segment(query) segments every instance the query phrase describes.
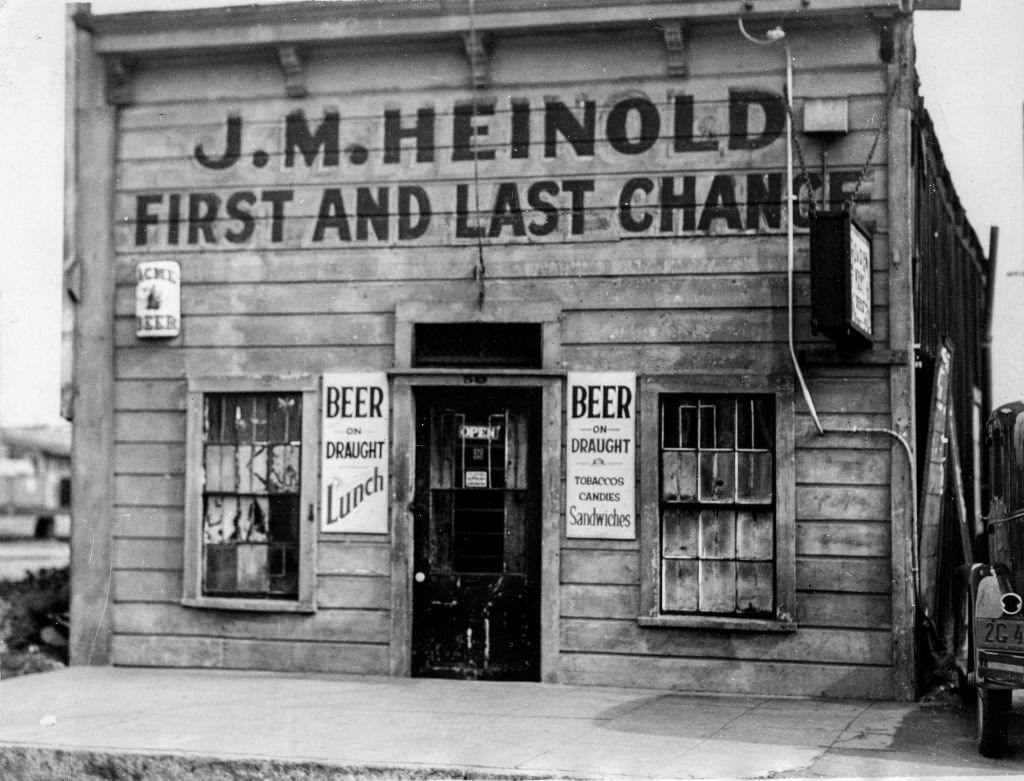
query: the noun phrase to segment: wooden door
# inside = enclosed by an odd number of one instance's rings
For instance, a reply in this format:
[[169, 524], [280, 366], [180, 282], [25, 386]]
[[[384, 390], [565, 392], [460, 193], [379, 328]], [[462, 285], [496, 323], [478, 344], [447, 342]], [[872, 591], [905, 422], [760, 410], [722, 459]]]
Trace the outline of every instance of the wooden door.
[[413, 674], [418, 676], [515, 680], [539, 680], [540, 551], [539, 514], [539, 393], [527, 389], [514, 391], [426, 392], [417, 395], [417, 430], [413, 622]]

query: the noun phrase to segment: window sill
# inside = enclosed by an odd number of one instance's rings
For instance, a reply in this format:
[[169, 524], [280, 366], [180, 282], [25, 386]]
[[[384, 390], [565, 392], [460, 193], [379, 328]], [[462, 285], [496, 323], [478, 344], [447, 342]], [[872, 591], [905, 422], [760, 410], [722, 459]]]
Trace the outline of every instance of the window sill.
[[224, 597], [186, 597], [181, 600], [182, 606], [197, 608], [228, 610], [248, 612], [299, 613], [309, 614], [317, 612], [315, 604], [293, 601], [249, 599], [243, 598], [239, 599]]
[[798, 629], [796, 621], [789, 619], [748, 619], [725, 616], [693, 615], [659, 615], [655, 616], [642, 616], [637, 618], [638, 626], [647, 627], [741, 631], [772, 632], [794, 632]]

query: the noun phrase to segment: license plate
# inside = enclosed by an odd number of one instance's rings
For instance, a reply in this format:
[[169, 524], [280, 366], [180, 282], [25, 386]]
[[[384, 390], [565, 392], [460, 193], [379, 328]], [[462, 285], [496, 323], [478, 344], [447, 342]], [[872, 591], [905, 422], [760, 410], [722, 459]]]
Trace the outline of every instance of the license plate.
[[1019, 651], [1024, 651], [1024, 620], [1018, 619], [981, 619], [978, 623], [977, 643], [979, 647], [986, 647]]

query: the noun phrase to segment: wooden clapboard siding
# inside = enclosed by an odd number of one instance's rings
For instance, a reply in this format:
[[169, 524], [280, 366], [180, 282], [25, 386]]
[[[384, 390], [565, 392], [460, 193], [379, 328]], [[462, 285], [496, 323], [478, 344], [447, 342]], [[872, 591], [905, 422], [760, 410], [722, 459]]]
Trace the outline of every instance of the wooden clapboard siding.
[[807, 450], [799, 450], [796, 454], [796, 479], [798, 484], [857, 485], [887, 486], [889, 482], [889, 471], [891, 467], [891, 453], [887, 450], [879, 450], [875, 452], [867, 452], [842, 449], [836, 449], [823, 452]]
[[834, 486], [818, 485], [809, 486], [798, 484], [796, 488], [796, 515], [799, 520], [815, 519], [824, 520], [869, 520], [885, 521], [889, 519], [890, 511], [890, 498], [888, 486], [848, 486], [837, 490]]
[[638, 583], [639, 571], [639, 559], [637, 551], [607, 550], [576, 550], [567, 547], [562, 550], [560, 582], [564, 584], [611, 584], [634, 585]]
[[560, 659], [560, 679], [569, 684], [607, 685], [611, 682], [631, 681], [630, 685], [693, 691], [724, 691], [765, 695], [796, 694], [811, 696], [885, 699], [892, 696], [891, 671], [888, 667], [849, 664], [781, 663], [748, 660], [738, 664], [735, 660], [697, 659], [670, 656], [563, 654]]
[[[142, 381], [121, 380], [114, 383], [114, 403], [116, 411], [185, 411], [187, 398], [187, 384], [184, 380]], [[133, 332], [133, 346], [135, 341]]]
[[[287, 213], [295, 217], [315, 218], [320, 199], [311, 183], [338, 185], [337, 167], [308, 168], [301, 160], [291, 167], [285, 167], [282, 153], [275, 153], [270, 165], [262, 169], [237, 164], [224, 173], [189, 166], [197, 141], [209, 150], [223, 146], [224, 116], [216, 127], [176, 130], [171, 138], [166, 132], [133, 131], [124, 135], [140, 151], [151, 143], [155, 146], [144, 157], [120, 163], [121, 195], [115, 202], [116, 216], [127, 223], [123, 236], [134, 237], [135, 194], [154, 191], [211, 192], [224, 196], [238, 189], [260, 190], [275, 187], [291, 187], [296, 191]], [[716, 173], [783, 173], [785, 169], [785, 144], [773, 144], [751, 151], [734, 151], [725, 157], [714, 151], [699, 153], [672, 153], [672, 140], [666, 135], [653, 146], [660, 164], [666, 155], [686, 164], [685, 175], [709, 179]], [[479, 146], [496, 150], [495, 158], [479, 160], [476, 175], [470, 162], [452, 162], [451, 138], [435, 138], [435, 162], [417, 166], [417, 186], [443, 185], [436, 192], [451, 189], [456, 182], [479, 181], [485, 193], [491, 184], [510, 179], [506, 151], [510, 141], [494, 139]], [[348, 122], [341, 122], [341, 137], [374, 137], [366, 144], [370, 155], [365, 165], [344, 175], [343, 186], [353, 198], [357, 187], [397, 186], [408, 182], [408, 168], [382, 163], [383, 153], [381, 146], [382, 123], [380, 115], [357, 122], [362, 126], [347, 128]], [[615, 177], [617, 190], [632, 176], [672, 174], [659, 165], [653, 168], [649, 158], [631, 159], [610, 148], [598, 129], [593, 158], [588, 161], [587, 176]], [[532, 158], [519, 160], [513, 177], [519, 181], [546, 179], [559, 180], [581, 175], [577, 160], [565, 154], [550, 158], [543, 156], [543, 134], [539, 128], [534, 133]], [[837, 140], [833, 146], [838, 160], [865, 161], [876, 134], [874, 130], [855, 130]], [[266, 139], [247, 139], [251, 147], [278, 149], [284, 124], [283, 120], [263, 128]], [[869, 171], [870, 201], [884, 199], [886, 182], [877, 165]], [[309, 125], [315, 126], [322, 118], [320, 106], [307, 108]], [[435, 216], [454, 210], [454, 201], [433, 204]], [[434, 120], [439, 131], [452, 120], [441, 115]], [[496, 118], [490, 125], [497, 129], [509, 123], [507, 110], [504, 120]], [[727, 115], [727, 101], [716, 102], [717, 114]], [[671, 115], [672, 107], [660, 100], [663, 115]], [[481, 213], [490, 215], [491, 205], [482, 200]], [[541, 102], [534, 99], [534, 114], [543, 114]], [[261, 214], [266, 207], [254, 206], [254, 214]], [[405, 110], [405, 116], [415, 116], [415, 108]], [[602, 111], [598, 110], [598, 128], [602, 128]]]
[[390, 581], [389, 577], [344, 575], [319, 575], [317, 589], [318, 606], [329, 608], [387, 609], [390, 605]]
[[114, 481], [114, 504], [121, 507], [137, 505], [152, 507], [181, 507], [184, 503], [184, 475], [125, 475], [117, 474]]
[[[275, 315], [255, 314], [225, 318], [217, 315], [191, 316], [179, 343], [186, 347], [231, 347], [368, 345], [389, 346], [394, 342], [393, 323], [391, 313], [357, 315], [321, 314], [316, 316], [316, 328], [311, 328], [310, 315]], [[115, 343], [119, 346], [132, 348], [137, 342], [134, 317], [119, 317], [115, 323]]]
[[144, 570], [113, 570], [112, 597], [115, 602], [155, 602], [178, 603], [182, 597], [182, 573], [180, 569], [174, 570], [163, 568]]
[[832, 592], [888, 594], [890, 587], [890, 561], [885, 558], [823, 557], [798, 557], [796, 564], [796, 586], [798, 591], [813, 592]]
[[334, 541], [330, 535], [321, 535], [317, 549], [317, 573], [323, 575], [390, 576], [390, 544], [386, 542], [369, 544], [344, 541]]
[[[891, 602], [887, 594], [868, 594], [833, 592], [825, 593], [797, 591], [797, 621], [801, 626], [818, 627], [837, 627], [891, 629]], [[563, 585], [560, 590], [562, 618], [605, 619], [630, 619], [635, 621], [639, 611], [639, 590], [637, 586], [590, 585]], [[735, 637], [742, 638], [744, 634], [738, 633]], [[655, 632], [661, 629], [650, 629]]]
[[114, 448], [115, 470], [119, 475], [154, 475], [183, 476], [185, 471], [185, 449], [183, 444], [175, 442], [157, 442], [155, 443], [116, 443]]
[[[525, 245], [504, 246], [488, 276], [495, 278], [579, 276], [675, 276], [682, 275], [786, 273], [786, 237], [766, 235], [752, 243], [749, 236], [710, 236], [659, 242], [627, 238], [616, 243], [614, 254], [594, 254], [594, 245], [604, 242], [575, 242], [561, 247], [555, 256], [548, 248]], [[181, 264], [183, 282], [186, 286], [217, 283], [326, 282], [351, 282], [382, 280], [429, 280], [437, 278], [457, 278], [478, 261], [476, 247], [458, 246], [425, 257], [422, 248], [380, 248], [368, 253], [366, 247], [342, 247], [335, 249], [306, 248], [287, 252], [260, 253], [244, 247], [228, 252], [210, 252], [201, 246], [186, 254], [153, 252], [148, 260], [175, 260]], [[131, 252], [116, 257], [117, 285], [134, 287], [136, 256]], [[809, 271], [809, 252], [806, 245], [796, 247], [794, 262], [797, 273]], [[886, 271], [885, 251], [876, 251], [873, 257], [874, 270]], [[876, 250], [884, 250], [883, 237], [876, 239]]]
[[[604, 310], [613, 302], [620, 308], [683, 308], [699, 303], [702, 308], [723, 308], [779, 306], [786, 302], [786, 279], [784, 273], [770, 274], [716, 274], [690, 275], [669, 286], [661, 275], [563, 277], [559, 276], [488, 280], [487, 289], [495, 300], [560, 301], [567, 310]], [[182, 313], [185, 318], [196, 315], [230, 316], [251, 313], [292, 315], [301, 314], [355, 314], [393, 311], [396, 304], [408, 300], [412, 289], [417, 300], [427, 302], [448, 302], [474, 296], [478, 287], [470, 275], [473, 267], [470, 263], [457, 277], [417, 280], [414, 286], [405, 286], [389, 280], [329, 284], [299, 281], [276, 285], [253, 283], [184, 285], [182, 291]], [[118, 286], [116, 298], [118, 316], [132, 316], [135, 311], [135, 286]], [[800, 279], [803, 294], [809, 289], [806, 279]], [[614, 253], [614, 248], [603, 247], [595, 252]]]
[[738, 642], [736, 633], [723, 631], [662, 628], [654, 631], [639, 627], [635, 621], [625, 620], [563, 619], [560, 625], [560, 639], [563, 652], [626, 654], [643, 655], [749, 659], [771, 661], [803, 661], [812, 660], [825, 663], [848, 663], [852, 658], [862, 663], [886, 666], [891, 663], [891, 638], [886, 631], [851, 629], [806, 629], [793, 633], [750, 633], [742, 636], [743, 642]]
[[384, 674], [387, 668], [387, 646], [382, 644], [327, 642], [308, 642], [159, 635], [153, 636], [115, 634], [112, 639], [112, 660], [116, 665], [152, 667], [185, 667], [247, 670], [251, 669], [340, 673], [361, 673]]
[[[568, 343], [604, 344], [609, 343], [747, 342], [768, 343], [785, 341], [788, 324], [784, 309], [767, 306], [759, 308], [645, 310], [566, 310], [563, 317], [563, 339]], [[349, 345], [391, 345], [394, 341], [392, 312], [358, 315], [316, 314], [317, 329], [310, 329], [310, 315], [260, 314], [237, 315], [229, 319], [218, 315], [191, 315], [180, 343], [187, 347]], [[118, 346], [130, 348], [137, 345], [135, 317], [121, 316], [115, 321], [115, 341]], [[162, 403], [172, 410], [179, 404], [175, 384], [148, 382], [158, 395], [146, 403], [155, 405]], [[809, 309], [803, 308], [796, 335], [797, 341], [808, 342], [817, 339], [810, 332]], [[127, 388], [116, 392], [115, 404], [122, 409], [133, 400], [125, 394], [142, 392]], [[883, 310], [878, 309], [876, 337], [883, 340], [887, 329]]]
[[[354, 347], [350, 346], [328, 347], [319, 346], [297, 350], [292, 346], [270, 347], [257, 347], [241, 350], [230, 348], [198, 348], [178, 349], [172, 344], [164, 346], [165, 352], [157, 351], [151, 347], [121, 348], [115, 353], [115, 375], [120, 379], [150, 379], [175, 378], [187, 375], [202, 376], [246, 375], [253, 376], [296, 374], [320, 374], [325, 367], [358, 369], [373, 366], [391, 365], [393, 347]], [[135, 413], [118, 413], [118, 418]]]
[[845, 521], [802, 521], [797, 524], [796, 551], [798, 556], [843, 556], [884, 557], [888, 560], [891, 550], [890, 538], [891, 532], [889, 523], [885, 521], [855, 522]]
[[182, 568], [183, 550], [182, 540], [178, 538], [146, 538], [130, 537], [130, 529], [127, 534], [123, 533], [113, 539], [112, 554], [113, 567], [118, 570], [156, 570], [161, 569], [178, 570]]
[[639, 588], [637, 584], [621, 585], [593, 584], [580, 585], [576, 584], [561, 585], [560, 593], [561, 617], [566, 618], [589, 618], [600, 619], [611, 618], [635, 620], [639, 613]]
[[131, 412], [119, 411], [114, 414], [115, 420], [114, 441], [120, 443], [146, 443], [159, 442], [172, 443], [184, 441], [186, 418], [184, 412]]
[[[452, 162], [452, 108], [471, 96], [462, 51], [449, 44], [410, 44], [401, 74], [391, 67], [392, 49], [382, 44], [316, 48], [305, 54], [306, 98], [283, 98], [278, 69], [271, 60], [156, 58], [136, 75], [136, 103], [121, 110], [115, 212], [115, 420], [114, 661], [121, 663], [359, 672], [403, 671], [408, 659], [388, 659], [389, 642], [401, 650], [410, 616], [390, 613], [404, 571], [392, 579], [390, 538], [318, 535], [316, 615], [248, 614], [180, 607], [186, 378], [207, 375], [322, 374], [326, 369], [389, 369], [395, 364], [395, 307], [404, 302], [475, 302], [480, 291], [473, 277], [479, 251], [474, 241], [454, 238], [454, 183], [481, 180], [481, 222], [488, 224], [495, 182], [593, 178], [606, 183], [587, 199], [584, 236], [569, 233], [567, 196], [559, 194], [559, 229], [546, 237], [484, 239], [487, 301], [552, 301], [560, 305], [560, 365], [573, 370], [634, 370], [641, 374], [792, 375], [787, 338], [786, 240], [782, 230], [696, 237], [658, 233], [656, 193], [635, 212], [655, 214], [655, 227], [641, 235], [619, 230], [616, 191], [630, 177], [735, 175], [744, 189], [747, 172], [782, 172], [786, 148], [780, 141], [759, 149], [674, 153], [670, 102], [676, 92], [694, 96], [694, 113], [727, 132], [729, 88], [783, 92], [782, 49], [748, 46], [730, 23], [691, 27], [686, 80], [664, 79], [664, 43], [654, 30], [496, 36], [489, 67], [496, 110], [480, 148], [495, 147], [496, 160]], [[883, 436], [817, 432], [798, 391], [795, 404], [796, 631], [772, 633], [639, 627], [639, 541], [563, 540], [545, 581], [556, 590], [546, 662], [564, 681], [765, 693], [879, 697], [891, 696], [891, 441]], [[888, 91], [874, 24], [856, 21], [832, 30], [802, 29], [793, 39], [796, 97], [848, 96], [851, 132], [829, 147], [832, 170], [860, 170], [871, 146]], [[154, 237], [141, 247], [135, 244], [136, 197], [144, 192], [215, 193], [293, 189], [283, 242], [270, 241], [265, 206], [256, 206], [257, 231], [250, 243], [186, 244], [167, 246]], [[394, 206], [396, 186], [411, 182], [431, 190], [432, 228], [412, 246], [397, 239], [392, 216], [388, 239], [311, 242], [309, 237], [324, 187], [341, 187], [352, 226], [355, 187], [387, 187]], [[808, 384], [825, 428], [891, 427], [889, 366], [806, 364]], [[182, 336], [148, 344], [135, 338], [135, 265], [141, 258], [178, 260], [182, 269]], [[339, 107], [342, 144], [358, 142], [370, 152], [364, 166], [283, 165], [284, 115], [301, 108], [314, 128], [328, 107]], [[887, 138], [881, 139], [857, 215], [874, 223], [873, 320], [877, 347], [890, 346]], [[543, 101], [546, 96], [596, 99], [598, 136], [593, 157], [579, 158], [562, 142], [554, 159], [543, 157]], [[614, 152], [603, 135], [609, 108], [625, 94], [646, 94], [661, 107], [661, 135], [652, 151], [635, 157]], [[382, 108], [399, 106], [407, 121], [421, 105], [436, 108], [435, 162], [415, 163], [407, 143], [399, 166], [381, 160]], [[809, 252], [802, 227], [794, 262], [797, 349], [831, 344], [809, 331]], [[243, 159], [226, 171], [207, 170], [194, 162], [195, 143], [220, 153], [228, 109], [243, 115]], [[530, 99], [532, 148], [528, 159], [508, 160], [509, 95]], [[267, 167], [257, 168], [247, 156], [259, 147], [271, 154]]]
[[868, 628], [891, 630], [892, 624], [892, 611], [891, 600], [888, 594], [883, 595], [798, 592], [797, 603], [797, 620], [801, 627]]
[[153, 636], [186, 635], [219, 638], [315, 641], [333, 641], [349, 643], [387, 643], [391, 619], [387, 610], [320, 610], [314, 615], [235, 612], [223, 610], [196, 610], [176, 605], [150, 603], [129, 605], [120, 603], [114, 606], [113, 627], [116, 634]]
[[118, 535], [134, 535], [150, 538], [171, 538], [182, 539], [184, 526], [183, 509], [179, 506], [167, 507], [119, 506], [114, 506], [114, 533]]
[[[608, 310], [610, 303], [621, 309], [683, 309], [699, 305], [701, 309], [782, 307], [787, 301], [785, 273], [685, 275], [668, 285], [662, 276], [603, 276], [507, 278], [490, 280], [486, 286], [495, 299], [561, 301], [566, 311]], [[182, 316], [268, 314], [295, 316], [299, 314], [358, 314], [392, 312], [396, 304], [408, 299], [409, 290], [393, 281], [368, 281], [329, 284], [299, 281], [272, 286], [254, 283], [185, 285], [182, 291]], [[415, 282], [416, 300], [442, 303], [476, 291], [476, 283], [470, 278], [471, 266], [467, 266], [459, 277]], [[135, 287], [118, 286], [116, 297], [118, 316], [135, 316]], [[808, 301], [809, 282], [806, 275], [799, 275], [795, 281], [797, 299]], [[875, 272], [877, 288], [884, 280], [886, 272]], [[876, 308], [886, 305], [884, 294], [875, 298]], [[594, 251], [613, 253], [611, 247]], [[136, 348], [153, 351], [153, 346]]]

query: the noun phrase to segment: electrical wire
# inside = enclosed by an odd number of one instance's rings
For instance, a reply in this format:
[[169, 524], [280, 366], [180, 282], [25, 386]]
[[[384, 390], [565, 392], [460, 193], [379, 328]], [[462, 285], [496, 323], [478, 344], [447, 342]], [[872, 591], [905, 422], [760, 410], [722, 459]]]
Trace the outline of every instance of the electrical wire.
[[[738, 17], [739, 30], [745, 39], [756, 45], [769, 45], [782, 41], [786, 60], [786, 95], [787, 107], [786, 126], [787, 148], [787, 244], [788, 258], [787, 269], [788, 291], [788, 346], [791, 359], [804, 399], [819, 435], [832, 434], [884, 434], [894, 439], [901, 447], [906, 457], [910, 477], [912, 526], [911, 531], [911, 562], [914, 597], [916, 602], [919, 594], [918, 524], [916, 460], [912, 446], [903, 434], [891, 429], [875, 427], [823, 428], [796, 356], [794, 341], [794, 221], [795, 199], [793, 189], [793, 144], [795, 132], [793, 118], [793, 79], [792, 56], [788, 38], [781, 27], [776, 27], [768, 31], [764, 39], [756, 38], [747, 32], [742, 17]], [[890, 93], [890, 100], [895, 90], [895, 86]]]
[[[477, 303], [478, 309], [482, 310], [485, 302], [485, 282], [486, 270], [480, 222], [481, 215], [480, 204], [480, 180], [475, 135], [472, 134], [473, 146], [472, 152], [473, 158], [475, 208], [475, 220], [474, 220], [478, 254], [477, 264], [474, 270], [474, 277], [478, 284], [478, 296]], [[475, 7], [474, 0], [468, 2], [470, 26], [470, 65], [474, 81], [478, 64], [476, 60], [478, 53], [478, 42], [475, 21]], [[473, 104], [473, 119], [476, 119], [477, 103], [474, 97]]]
[[744, 38], [757, 45], [771, 45], [781, 41], [784, 47], [786, 62], [786, 90], [787, 112], [786, 116], [787, 214], [787, 271], [788, 347], [791, 360], [805, 402], [819, 435], [825, 433], [796, 355], [794, 335], [794, 283], [795, 249], [794, 224], [795, 198], [793, 187], [793, 138], [794, 130], [792, 116], [793, 77], [791, 49], [784, 30], [780, 27], [776, 27], [769, 31], [765, 39], [758, 39], [748, 33], [744, 25], [742, 17], [738, 17], [738, 23], [740, 31]]

